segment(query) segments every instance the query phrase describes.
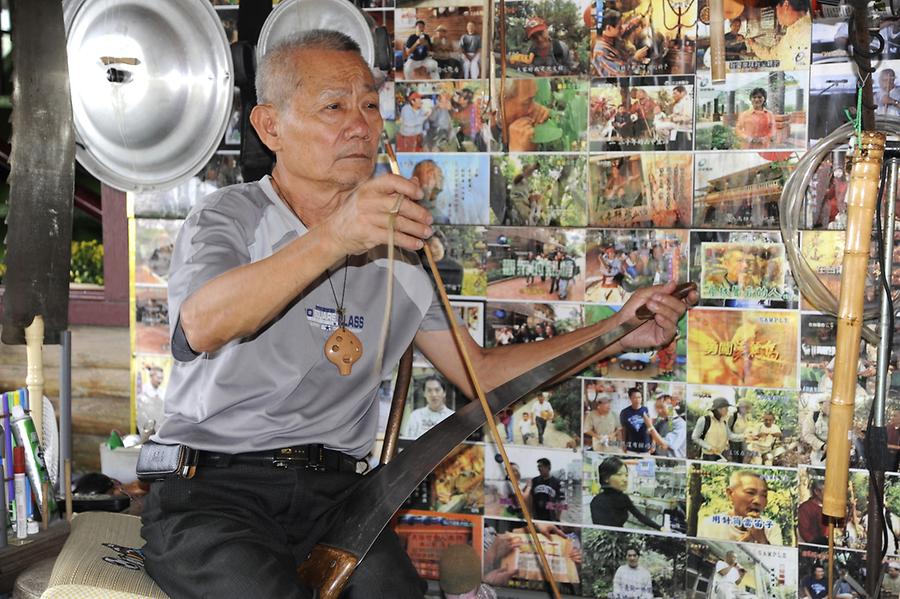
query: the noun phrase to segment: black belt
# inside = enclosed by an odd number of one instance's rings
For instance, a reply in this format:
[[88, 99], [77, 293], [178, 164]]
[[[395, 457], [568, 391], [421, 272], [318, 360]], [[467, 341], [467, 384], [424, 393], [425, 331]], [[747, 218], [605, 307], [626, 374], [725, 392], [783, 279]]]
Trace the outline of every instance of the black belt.
[[351, 472], [356, 474], [360, 469], [358, 465], [365, 462], [338, 451], [329, 449], [320, 444], [311, 444], [271, 450], [233, 454], [205, 451], [199, 451], [198, 467], [228, 467], [233, 464], [245, 464], [283, 468], [299, 467], [310, 470], [321, 471]]

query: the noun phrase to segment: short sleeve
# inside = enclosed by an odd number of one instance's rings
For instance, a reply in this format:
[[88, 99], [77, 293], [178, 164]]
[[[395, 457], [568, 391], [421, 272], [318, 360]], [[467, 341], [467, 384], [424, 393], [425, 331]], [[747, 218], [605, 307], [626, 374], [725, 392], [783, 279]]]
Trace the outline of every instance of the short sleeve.
[[234, 218], [213, 208], [203, 208], [190, 216], [185, 222], [176, 240], [168, 287], [168, 297], [173, 358], [180, 361], [189, 361], [199, 354], [189, 347], [180, 323], [180, 308], [183, 302], [206, 283], [225, 272], [251, 262], [243, 230]]

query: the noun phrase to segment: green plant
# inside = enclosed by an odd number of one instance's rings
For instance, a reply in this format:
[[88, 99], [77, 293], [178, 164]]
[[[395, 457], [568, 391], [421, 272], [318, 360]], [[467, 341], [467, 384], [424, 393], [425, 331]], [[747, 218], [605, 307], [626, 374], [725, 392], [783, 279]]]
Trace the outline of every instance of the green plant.
[[96, 239], [86, 241], [73, 241], [71, 247], [70, 282], [102, 285], [104, 281], [103, 272], [103, 246]]

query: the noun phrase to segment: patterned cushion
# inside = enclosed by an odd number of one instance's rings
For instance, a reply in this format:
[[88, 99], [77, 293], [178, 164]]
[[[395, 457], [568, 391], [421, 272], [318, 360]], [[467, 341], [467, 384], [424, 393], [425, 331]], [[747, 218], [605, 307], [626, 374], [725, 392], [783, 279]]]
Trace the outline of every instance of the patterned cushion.
[[141, 520], [137, 517], [117, 513], [99, 512], [88, 512], [77, 515], [72, 521], [71, 532], [53, 568], [47, 590], [41, 595], [41, 599], [169, 599], [145, 572], [143, 555], [140, 548], [145, 544], [140, 535]]

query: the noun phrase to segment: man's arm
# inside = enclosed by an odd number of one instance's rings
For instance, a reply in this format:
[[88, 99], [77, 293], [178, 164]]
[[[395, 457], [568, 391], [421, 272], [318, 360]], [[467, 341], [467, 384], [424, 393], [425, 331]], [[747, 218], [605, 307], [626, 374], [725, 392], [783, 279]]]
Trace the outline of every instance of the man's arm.
[[[414, 181], [391, 175], [385, 175], [366, 182], [350, 195], [333, 214], [271, 256], [261, 260], [233, 268], [206, 282], [184, 301], [179, 312], [180, 324], [190, 348], [199, 353], [215, 351], [234, 339], [245, 337], [258, 331], [278, 315], [306, 288], [346, 255], [359, 254], [386, 242], [388, 215], [395, 202], [395, 192], [417, 199], [422, 197], [421, 187]], [[395, 225], [397, 245], [412, 251], [422, 247], [421, 239], [430, 236], [430, 214], [416, 202], [404, 199]]]
[[[633, 317], [636, 309], [645, 304], [656, 315], [653, 320], [602, 351], [556, 377], [554, 381], [562, 380], [582, 370], [594, 361], [636, 348], [657, 347], [669, 342], [674, 336], [677, 324], [687, 307], [685, 303], [671, 295], [676, 285], [670, 284], [641, 289], [634, 294], [620, 311], [599, 323], [539, 342], [482, 348], [465, 331], [461, 331], [464, 345], [485, 393], [552, 359], [596, 338], [621, 323]], [[418, 331], [414, 341], [429, 361], [470, 398], [475, 395], [467, 375], [463, 361], [456, 350], [452, 333], [448, 330]], [[693, 291], [689, 300], [693, 304], [698, 297]]]

